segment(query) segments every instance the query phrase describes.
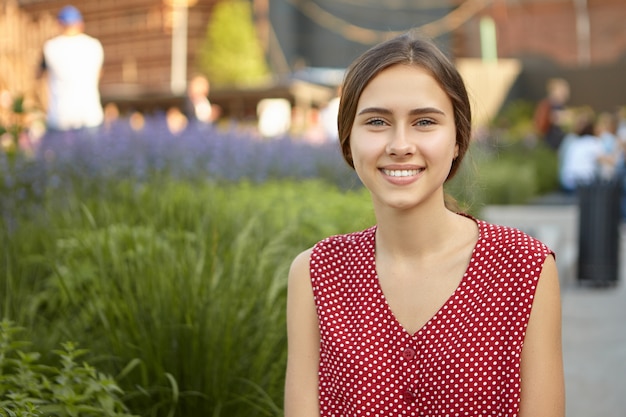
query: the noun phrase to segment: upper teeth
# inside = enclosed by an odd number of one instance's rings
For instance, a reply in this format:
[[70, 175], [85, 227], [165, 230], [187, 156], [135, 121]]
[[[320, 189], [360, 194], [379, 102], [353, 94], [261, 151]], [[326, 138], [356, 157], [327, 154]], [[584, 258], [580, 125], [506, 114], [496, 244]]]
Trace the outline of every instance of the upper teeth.
[[413, 176], [418, 174], [419, 170], [415, 169], [407, 170], [391, 170], [383, 169], [383, 172], [387, 175], [397, 177], [402, 177]]

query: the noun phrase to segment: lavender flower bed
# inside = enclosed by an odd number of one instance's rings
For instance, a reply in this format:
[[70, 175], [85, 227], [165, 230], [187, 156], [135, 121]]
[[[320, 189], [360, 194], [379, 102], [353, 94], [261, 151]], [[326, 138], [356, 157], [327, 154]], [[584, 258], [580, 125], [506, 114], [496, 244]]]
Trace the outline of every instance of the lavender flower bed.
[[264, 140], [234, 127], [224, 131], [212, 127], [191, 125], [176, 135], [169, 131], [164, 117], [155, 116], [147, 120], [142, 130], [133, 130], [125, 120], [121, 120], [106, 128], [91, 132], [59, 132], [45, 136], [31, 157], [20, 154], [8, 154], [0, 152], [0, 191], [2, 195], [0, 206], [5, 219], [20, 211], [28, 210], [28, 206], [41, 200], [51, 192], [57, 195], [82, 191], [97, 192], [112, 181], [128, 180], [144, 183], [163, 177], [179, 180], [240, 181], [262, 182], [267, 180], [319, 178], [342, 189], [359, 188], [358, 179], [341, 158], [338, 143], [313, 144], [287, 137], [270, 140]]

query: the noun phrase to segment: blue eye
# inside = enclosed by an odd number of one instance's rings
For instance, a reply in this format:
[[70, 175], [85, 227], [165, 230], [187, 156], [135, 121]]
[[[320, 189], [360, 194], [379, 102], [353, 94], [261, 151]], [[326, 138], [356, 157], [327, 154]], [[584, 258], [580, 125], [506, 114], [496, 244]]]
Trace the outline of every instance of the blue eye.
[[435, 122], [433, 120], [429, 119], [420, 119], [414, 124], [417, 126], [421, 126], [425, 127], [430, 126], [435, 124]]
[[385, 124], [384, 120], [377, 118], [373, 118], [375, 119], [369, 119], [366, 123], [367, 125], [378, 126], [382, 126]]

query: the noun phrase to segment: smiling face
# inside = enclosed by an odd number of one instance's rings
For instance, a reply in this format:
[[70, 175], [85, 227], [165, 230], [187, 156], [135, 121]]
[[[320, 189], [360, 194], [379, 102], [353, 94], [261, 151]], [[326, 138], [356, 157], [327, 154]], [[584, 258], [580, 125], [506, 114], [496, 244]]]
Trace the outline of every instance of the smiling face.
[[443, 205], [443, 184], [448, 176], [453, 161], [459, 150], [456, 140], [456, 129], [452, 101], [428, 71], [418, 66], [394, 65], [378, 73], [365, 87], [358, 101], [355, 118], [350, 135], [351, 156], [355, 169], [361, 180], [371, 193], [375, 207], [388, 206], [398, 209], [408, 209], [430, 202]]

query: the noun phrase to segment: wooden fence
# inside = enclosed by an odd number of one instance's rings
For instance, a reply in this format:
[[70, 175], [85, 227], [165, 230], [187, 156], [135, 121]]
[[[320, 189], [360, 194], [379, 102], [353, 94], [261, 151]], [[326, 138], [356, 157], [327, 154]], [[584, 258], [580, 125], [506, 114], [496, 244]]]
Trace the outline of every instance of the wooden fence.
[[26, 106], [45, 107], [45, 97], [43, 83], [38, 82], [35, 77], [36, 71], [41, 59], [42, 47], [44, 41], [58, 33], [58, 25], [53, 15], [41, 15], [39, 19], [33, 20], [29, 15], [19, 8], [16, 0], [0, 0], [0, 92], [8, 93], [13, 97], [24, 97]]

